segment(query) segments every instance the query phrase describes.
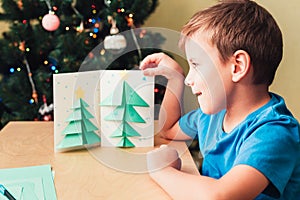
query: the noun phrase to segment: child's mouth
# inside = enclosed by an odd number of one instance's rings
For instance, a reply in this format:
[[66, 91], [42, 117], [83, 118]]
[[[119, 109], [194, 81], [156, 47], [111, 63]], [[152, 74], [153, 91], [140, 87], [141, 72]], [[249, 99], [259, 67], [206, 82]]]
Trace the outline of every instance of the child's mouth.
[[203, 92], [198, 92], [194, 94], [197, 96], [197, 97], [203, 94], [201, 93]]

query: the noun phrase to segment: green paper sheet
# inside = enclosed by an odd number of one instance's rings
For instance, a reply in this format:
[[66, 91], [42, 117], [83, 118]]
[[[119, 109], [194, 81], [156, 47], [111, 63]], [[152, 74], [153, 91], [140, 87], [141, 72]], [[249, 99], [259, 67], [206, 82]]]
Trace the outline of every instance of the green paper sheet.
[[[21, 199], [22, 195], [23, 187], [21, 186], [19, 186], [7, 183], [8, 182], [2, 182], [3, 185], [5, 185], [5, 187], [9, 192], [14, 197], [18, 200]], [[8, 200], [7, 197], [4, 196], [0, 194], [0, 200]]]
[[[57, 199], [50, 165], [39, 165], [41, 166], [36, 166], [20, 168], [16, 168], [0, 169], [0, 182], [8, 188], [14, 188], [12, 187], [19, 188], [17, 192], [19, 192], [21, 187], [21, 197], [18, 199], [27, 200], [55, 200]], [[16, 195], [20, 195], [15, 193], [14, 193]]]

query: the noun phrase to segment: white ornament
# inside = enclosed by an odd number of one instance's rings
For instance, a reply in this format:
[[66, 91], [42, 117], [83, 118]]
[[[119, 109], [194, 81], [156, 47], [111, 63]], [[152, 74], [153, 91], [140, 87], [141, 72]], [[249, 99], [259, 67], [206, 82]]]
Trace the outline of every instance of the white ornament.
[[110, 34], [115, 35], [113, 34], [118, 34], [119, 33], [119, 29], [115, 26], [112, 26], [110, 30]]
[[120, 53], [126, 48], [127, 44], [126, 39], [123, 35], [119, 34], [117, 35], [110, 35], [105, 37], [104, 42], [104, 47], [105, 49], [110, 51], [114, 53]]

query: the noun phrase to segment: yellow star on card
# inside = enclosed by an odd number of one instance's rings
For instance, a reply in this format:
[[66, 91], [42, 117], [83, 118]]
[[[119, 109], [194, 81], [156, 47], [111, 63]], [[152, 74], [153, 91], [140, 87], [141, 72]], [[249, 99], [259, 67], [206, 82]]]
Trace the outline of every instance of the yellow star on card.
[[84, 97], [85, 91], [79, 86], [75, 92], [76, 97], [78, 98], [76, 99], [83, 98]]
[[128, 73], [127, 70], [122, 70], [124, 71], [120, 72], [120, 75], [122, 80], [126, 80], [127, 78]]

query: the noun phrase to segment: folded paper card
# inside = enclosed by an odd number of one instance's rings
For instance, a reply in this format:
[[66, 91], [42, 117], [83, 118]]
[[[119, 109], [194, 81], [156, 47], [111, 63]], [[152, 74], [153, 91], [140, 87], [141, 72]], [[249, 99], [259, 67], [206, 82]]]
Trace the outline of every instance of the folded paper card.
[[99, 89], [99, 83], [100, 71], [94, 71], [90, 72], [64, 73], [54, 75], [54, 129], [55, 151], [64, 151], [83, 148], [89, 146], [100, 145], [99, 128], [97, 118], [100, 112], [96, 112], [98, 108]]
[[[57, 199], [50, 165], [43, 165], [39, 166], [35, 166], [19, 168], [0, 169], [0, 180], [1, 184], [5, 185], [5, 188], [18, 200], [55, 200]], [[0, 200], [7, 200], [5, 196], [0, 196]]]
[[154, 122], [154, 77], [145, 77], [141, 71], [137, 70], [100, 70], [96, 71], [68, 73], [54, 74], [54, 127], [55, 151], [64, 151], [87, 147], [100, 145], [105, 146], [128, 147], [138, 147], [153, 146]]
[[103, 71], [100, 82], [101, 127], [102, 141], [102, 146], [133, 147], [140, 147], [153, 146], [154, 142], [153, 140], [154, 128], [154, 81], [153, 77], [145, 77], [141, 71]]

